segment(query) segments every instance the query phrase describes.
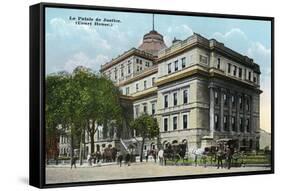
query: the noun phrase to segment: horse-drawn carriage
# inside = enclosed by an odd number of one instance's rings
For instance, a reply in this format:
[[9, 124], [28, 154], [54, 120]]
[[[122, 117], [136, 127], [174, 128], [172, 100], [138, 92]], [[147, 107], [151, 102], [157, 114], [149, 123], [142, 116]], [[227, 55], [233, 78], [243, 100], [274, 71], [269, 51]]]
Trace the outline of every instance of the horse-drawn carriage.
[[184, 163], [184, 161], [186, 158], [187, 144], [183, 143], [179, 144], [168, 144], [164, 150], [164, 157], [165, 165], [167, 160], [172, 161], [175, 165], [182, 159]]
[[240, 151], [238, 148], [238, 144], [237, 140], [229, 139], [218, 139], [216, 142], [216, 144], [209, 147], [205, 147], [204, 150], [205, 154], [210, 158], [209, 162], [210, 160], [211, 165], [217, 162], [218, 153], [221, 153], [222, 156], [221, 156], [224, 161], [227, 158], [227, 149], [229, 153], [228, 153], [231, 157], [232, 162], [232, 166], [240, 166], [244, 165], [244, 160], [243, 160], [245, 156], [244, 153], [244, 152], [240, 147]]

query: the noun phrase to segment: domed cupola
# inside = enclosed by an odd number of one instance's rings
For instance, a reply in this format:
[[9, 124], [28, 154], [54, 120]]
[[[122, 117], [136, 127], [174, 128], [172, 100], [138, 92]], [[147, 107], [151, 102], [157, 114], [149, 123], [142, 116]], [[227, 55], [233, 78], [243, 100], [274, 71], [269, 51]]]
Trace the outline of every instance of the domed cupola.
[[144, 35], [142, 44], [137, 48], [139, 49], [152, 54], [155, 56], [157, 56], [157, 53], [161, 50], [165, 48], [167, 48], [167, 46], [166, 46], [162, 35], [155, 30], [154, 29], [154, 14], [153, 17], [153, 29], [148, 33]]

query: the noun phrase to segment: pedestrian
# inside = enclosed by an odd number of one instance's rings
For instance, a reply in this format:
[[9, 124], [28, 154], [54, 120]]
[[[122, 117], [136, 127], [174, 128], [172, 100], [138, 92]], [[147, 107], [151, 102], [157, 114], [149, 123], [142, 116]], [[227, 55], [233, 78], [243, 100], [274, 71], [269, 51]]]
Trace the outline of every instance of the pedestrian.
[[223, 168], [223, 162], [222, 161], [223, 157], [223, 153], [222, 149], [219, 148], [216, 154], [217, 154], [217, 169], [221, 168], [219, 167]]
[[157, 156], [156, 158], [157, 153], [156, 155], [156, 150], [153, 150], [153, 153], [152, 153], [154, 161], [156, 164], [156, 160]]
[[117, 159], [118, 163], [116, 163], [120, 165], [121, 168], [122, 164], [123, 157], [122, 154], [119, 152], [117, 152]]
[[202, 155], [201, 159], [205, 168], [207, 167], [207, 154], [205, 150]]
[[97, 159], [96, 154], [95, 152], [93, 155], [93, 163], [96, 164]]
[[89, 153], [87, 157], [88, 165], [91, 166], [92, 166], [92, 157], [90, 153]]
[[146, 162], [148, 162], [149, 152], [149, 150], [148, 150], [146, 151], [145, 152], [145, 156]]
[[159, 161], [160, 165], [163, 165], [163, 161], [164, 153], [163, 149], [160, 149], [158, 153]]
[[130, 152], [129, 151], [126, 155], [126, 159], [125, 159], [128, 166], [130, 166], [131, 158]]
[[195, 148], [192, 153], [193, 153], [194, 157], [194, 164], [196, 168], [198, 164], [198, 156], [197, 151]]
[[71, 170], [74, 165], [74, 168], [76, 168], [76, 157], [74, 155], [71, 160]]
[[230, 169], [231, 167], [232, 157], [232, 153], [230, 147], [229, 149], [229, 145], [226, 149], [226, 156], [227, 168]]

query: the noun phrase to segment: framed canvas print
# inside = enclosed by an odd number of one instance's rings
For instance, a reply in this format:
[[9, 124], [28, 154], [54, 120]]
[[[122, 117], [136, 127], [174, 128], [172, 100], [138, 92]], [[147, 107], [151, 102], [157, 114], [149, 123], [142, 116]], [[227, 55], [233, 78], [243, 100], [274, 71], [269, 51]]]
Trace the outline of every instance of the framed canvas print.
[[51, 187], [168, 180], [262, 174], [274, 173], [274, 44], [274, 18], [257, 16], [233, 15], [109, 7], [41, 3], [30, 7], [30, 185], [42, 188]]

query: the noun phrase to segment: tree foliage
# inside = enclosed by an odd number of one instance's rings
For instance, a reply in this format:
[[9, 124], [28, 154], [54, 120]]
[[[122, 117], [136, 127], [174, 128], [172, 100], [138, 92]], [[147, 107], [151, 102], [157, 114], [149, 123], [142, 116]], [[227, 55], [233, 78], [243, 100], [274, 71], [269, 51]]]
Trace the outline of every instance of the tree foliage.
[[[85, 130], [89, 134], [90, 138], [92, 153], [94, 150], [94, 135], [97, 131], [97, 125], [101, 125], [107, 121], [117, 121], [122, 118], [122, 110], [119, 99], [119, 89], [108, 79], [102, 75], [96, 74], [89, 69], [82, 67], [78, 67], [71, 73], [62, 72], [46, 76], [46, 121], [47, 135], [46, 139], [53, 139], [54, 136], [57, 137], [61, 134], [66, 133], [71, 139], [71, 157], [73, 157], [73, 149], [83, 140], [83, 136], [85, 136]], [[55, 148], [55, 146], [49, 143], [47, 151]]]
[[146, 139], [151, 139], [157, 137], [159, 134], [159, 127], [156, 119], [153, 117], [147, 114], [144, 114], [134, 120], [131, 124], [131, 126], [142, 139], [141, 152], [140, 156], [140, 160], [142, 163], [143, 154], [143, 150], [144, 144]]

